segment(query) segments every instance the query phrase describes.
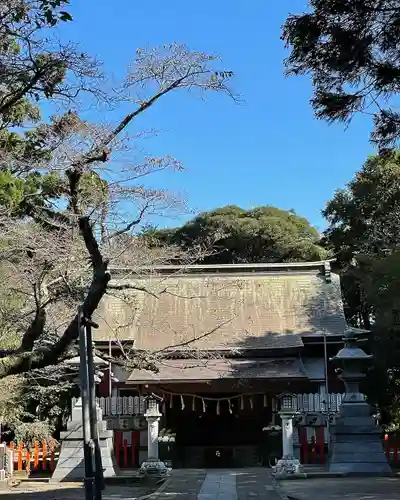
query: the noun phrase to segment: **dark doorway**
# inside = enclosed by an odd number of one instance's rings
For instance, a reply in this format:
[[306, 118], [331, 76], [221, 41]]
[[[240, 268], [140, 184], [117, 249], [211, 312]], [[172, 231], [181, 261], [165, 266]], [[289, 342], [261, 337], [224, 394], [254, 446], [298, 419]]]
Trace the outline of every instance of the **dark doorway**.
[[230, 446], [222, 447], [218, 447], [211, 446], [205, 447], [204, 454], [204, 463], [206, 468], [230, 468], [239, 466], [235, 459], [235, 452], [234, 447]]
[[216, 394], [214, 399], [221, 398], [219, 402], [215, 401], [207, 401], [206, 405], [199, 405], [195, 408], [188, 404], [183, 410], [179, 407], [169, 408], [167, 412], [166, 426], [176, 431], [176, 441], [177, 455], [180, 459], [178, 466], [185, 467], [229, 468], [236, 467], [253, 466], [259, 464], [262, 453], [262, 428], [271, 420], [271, 409], [263, 406], [262, 402], [255, 398], [251, 405], [247, 401], [247, 406], [242, 405], [240, 399], [232, 400], [229, 405], [227, 400], [222, 399], [230, 396], [222, 394]]

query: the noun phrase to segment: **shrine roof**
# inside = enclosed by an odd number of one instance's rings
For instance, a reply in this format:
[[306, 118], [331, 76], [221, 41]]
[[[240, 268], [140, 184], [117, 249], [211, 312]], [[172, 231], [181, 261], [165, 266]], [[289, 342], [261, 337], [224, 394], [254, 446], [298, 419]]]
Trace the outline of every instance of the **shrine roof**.
[[284, 378], [297, 379], [303, 379], [308, 378], [300, 358], [264, 359], [225, 359], [221, 358], [204, 360], [198, 359], [172, 360], [165, 360], [157, 364], [158, 372], [143, 370], [133, 370], [125, 382], [135, 384], [156, 382], [157, 383], [169, 383], [203, 381], [207, 381], [219, 379], [280, 379]]
[[210, 266], [188, 266], [184, 268], [175, 266], [164, 266], [147, 271], [113, 270], [111, 283], [112, 294], [104, 297], [95, 317], [101, 328], [94, 331], [95, 340], [111, 340], [132, 341], [138, 350], [183, 351], [187, 349], [214, 350], [249, 350], [302, 347], [302, 335], [341, 335], [346, 328], [339, 277], [330, 271], [329, 261], [311, 263], [249, 264]]

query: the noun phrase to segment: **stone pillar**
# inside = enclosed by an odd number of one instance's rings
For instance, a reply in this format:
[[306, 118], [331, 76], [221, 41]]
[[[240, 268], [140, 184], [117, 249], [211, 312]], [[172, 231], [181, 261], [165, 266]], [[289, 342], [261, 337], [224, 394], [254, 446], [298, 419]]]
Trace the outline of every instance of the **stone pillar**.
[[159, 457], [158, 434], [159, 436], [159, 422], [160, 416], [155, 415], [151, 415], [145, 414], [146, 419], [148, 423], [148, 459], [153, 458], [158, 459]]
[[301, 446], [299, 440], [299, 436], [298, 427], [294, 426], [293, 433], [293, 454], [296, 459], [300, 461], [301, 459]]
[[159, 460], [159, 444], [158, 440], [159, 430], [159, 422], [161, 415], [157, 401], [152, 398], [146, 412], [144, 415], [148, 423], [148, 459], [141, 464], [140, 473], [142, 475], [158, 477], [168, 475], [169, 470], [164, 463]]
[[282, 438], [283, 458], [289, 458], [293, 457], [293, 415], [289, 414], [281, 413], [282, 425]]
[[[71, 418], [67, 425], [67, 430], [60, 433], [61, 447], [60, 453], [56, 468], [52, 475], [51, 482], [72, 481], [83, 480], [85, 474], [84, 465], [83, 437], [82, 418], [82, 400], [79, 398], [72, 410]], [[113, 449], [113, 431], [107, 429], [107, 422], [103, 420], [101, 407], [96, 405], [98, 431], [104, 477], [112, 477], [116, 475], [116, 467]]]
[[283, 455], [274, 468], [275, 478], [280, 479], [287, 477], [289, 475], [304, 476], [302, 465], [301, 465], [299, 460], [294, 456], [293, 427], [293, 420], [297, 412], [285, 410], [280, 412], [280, 416], [282, 421], [282, 441]]

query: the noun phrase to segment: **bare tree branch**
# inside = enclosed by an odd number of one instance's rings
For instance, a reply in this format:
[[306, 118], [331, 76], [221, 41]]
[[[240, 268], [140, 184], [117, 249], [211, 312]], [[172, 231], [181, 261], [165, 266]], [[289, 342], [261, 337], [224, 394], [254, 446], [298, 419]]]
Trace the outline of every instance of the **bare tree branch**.
[[[19, 312], [15, 332], [20, 339], [19, 346], [0, 352], [0, 378], [61, 363], [78, 337], [77, 304], [82, 303], [84, 317], [92, 317], [106, 292], [117, 288], [110, 280], [109, 261], [135, 269], [165, 263], [179, 252], [176, 248], [151, 249], [135, 233], [147, 217], [171, 212], [181, 206], [179, 201], [164, 190], [136, 184], [139, 178], [166, 168], [181, 171], [181, 164], [171, 157], [155, 158], [148, 157], [130, 167], [131, 158], [124, 158], [123, 153], [130, 150], [130, 136], [121, 137], [133, 120], [156, 103], [162, 97], [179, 89], [221, 92], [233, 96], [225, 83], [233, 76], [228, 72], [218, 72], [209, 65], [217, 58], [198, 52], [191, 52], [185, 46], [173, 45], [149, 51], [138, 51], [135, 65], [132, 69], [120, 94], [115, 95], [115, 101], [127, 101], [136, 107], [115, 124], [91, 124], [79, 118], [77, 112], [69, 112], [45, 125], [40, 125], [33, 136], [43, 150], [48, 151], [50, 156], [33, 166], [28, 155], [6, 155], [1, 160], [13, 165], [13, 172], [25, 181], [33, 171], [38, 179], [44, 172], [54, 177], [55, 187], [39, 187], [37, 192], [24, 193], [20, 208], [28, 219], [21, 219], [10, 213], [0, 217], [0, 225], [4, 224], [7, 245], [0, 252], [8, 266], [10, 283], [9, 290], [18, 294], [23, 305]], [[29, 260], [26, 256], [27, 247], [34, 249], [36, 258]], [[151, 290], [138, 284], [135, 290], [151, 294]], [[196, 259], [196, 250], [186, 257], [188, 262]], [[150, 94], [143, 98], [138, 95], [148, 90]], [[128, 205], [127, 216], [123, 214], [123, 205]], [[59, 86], [56, 90], [59, 96], [64, 90]], [[166, 286], [160, 293], [171, 293]], [[133, 210], [138, 215], [132, 218]]]

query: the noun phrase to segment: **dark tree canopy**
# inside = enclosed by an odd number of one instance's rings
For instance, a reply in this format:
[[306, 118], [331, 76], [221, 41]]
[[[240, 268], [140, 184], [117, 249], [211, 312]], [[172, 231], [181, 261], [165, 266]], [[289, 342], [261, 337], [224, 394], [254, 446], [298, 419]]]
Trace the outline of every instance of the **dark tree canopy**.
[[311, 261], [320, 260], [326, 253], [319, 244], [320, 237], [316, 229], [312, 227], [306, 219], [297, 215], [292, 211], [283, 210], [270, 206], [266, 206], [245, 210], [236, 206], [227, 206], [208, 212], [202, 213], [181, 227], [175, 229], [148, 231], [146, 235], [153, 237], [157, 241], [174, 244], [189, 248], [197, 245], [209, 248], [213, 248], [213, 252], [205, 255], [202, 263], [216, 263], [220, 264], [246, 262], [266, 262]]
[[396, 430], [400, 429], [400, 394], [399, 389], [400, 369], [400, 243], [400, 154], [397, 150], [381, 155], [371, 156], [344, 189], [338, 190], [325, 209], [324, 214], [330, 224], [324, 235], [326, 245], [338, 256], [342, 264], [341, 280], [347, 321], [354, 326], [372, 330], [371, 337], [375, 368], [369, 389], [371, 400], [376, 402], [384, 415], [384, 423], [388, 425], [388, 429]]
[[398, 250], [400, 246], [400, 154], [397, 150], [389, 153], [370, 157], [348, 185], [343, 189], [338, 190], [323, 212], [329, 223], [329, 227], [325, 232], [325, 238], [328, 244], [342, 260], [348, 261], [356, 254], [362, 254], [374, 256], [381, 256], [388, 252]]
[[400, 0], [309, 0], [309, 12], [296, 15], [290, 14], [283, 27], [282, 38], [291, 52], [286, 61], [287, 75], [311, 75], [314, 91], [311, 102], [317, 117], [331, 121], [348, 121], [357, 111], [373, 115], [374, 129], [371, 138], [380, 148], [386, 148], [397, 144], [400, 137], [400, 114], [395, 107], [395, 100], [400, 89]]
[[[378, 297], [381, 303], [381, 293], [376, 288], [376, 282], [382, 283], [381, 271], [385, 266], [381, 263], [382, 259], [399, 251], [400, 245], [400, 153], [395, 150], [387, 154], [371, 156], [344, 189], [338, 190], [323, 212], [329, 224], [324, 234], [324, 243], [338, 258], [345, 270], [342, 276], [342, 281], [348, 319], [357, 326], [369, 328], [371, 314], [376, 311]], [[355, 256], [357, 265], [351, 264]]]
[[[221, 67], [219, 58], [176, 43], [136, 50], [125, 77], [110, 87], [98, 61], [83, 52], [76, 43], [60, 41], [58, 25], [73, 19], [68, 12], [68, 0], [1, 0], [0, 6], [0, 280], [0, 421], [25, 439], [41, 438], [52, 429], [65, 408], [62, 396], [70, 392], [76, 372], [65, 360], [75, 355], [78, 332], [78, 304], [86, 318], [91, 317], [108, 291], [113, 289], [115, 294], [122, 293], [111, 281], [112, 268], [123, 265], [137, 270], [168, 261], [175, 248], [149, 249], [135, 237], [145, 216], [180, 212], [182, 203], [165, 189], [147, 185], [144, 177], [163, 170], [180, 171], [182, 164], [170, 155], [154, 157], [148, 154], [128, 155], [133, 146], [138, 152], [138, 134], [129, 132], [146, 110], [177, 91], [224, 94], [236, 99], [228, 85], [233, 73]], [[137, 362], [136, 354], [125, 348], [112, 361], [132, 368]], [[58, 110], [56, 115], [49, 117], [41, 110]], [[130, 235], [129, 243], [123, 240], [124, 235]], [[91, 119], [86, 119], [89, 108]]]

